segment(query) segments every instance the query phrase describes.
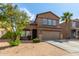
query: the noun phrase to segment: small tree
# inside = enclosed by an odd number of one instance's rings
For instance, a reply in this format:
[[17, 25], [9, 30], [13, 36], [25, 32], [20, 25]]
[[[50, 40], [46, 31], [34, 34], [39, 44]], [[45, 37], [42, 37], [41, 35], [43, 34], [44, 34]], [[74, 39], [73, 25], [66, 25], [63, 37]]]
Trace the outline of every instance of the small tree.
[[[16, 39], [20, 39], [20, 37], [21, 33], [26, 26], [29, 22], [29, 17], [28, 17], [26, 12], [20, 10], [17, 5], [7, 4], [0, 4], [0, 17], [1, 27], [5, 28], [6, 30], [11, 32], [12, 33], [13, 33], [11, 36], [11, 38], [14, 42]], [[8, 30], [8, 29], [9, 29], [10, 30]]]

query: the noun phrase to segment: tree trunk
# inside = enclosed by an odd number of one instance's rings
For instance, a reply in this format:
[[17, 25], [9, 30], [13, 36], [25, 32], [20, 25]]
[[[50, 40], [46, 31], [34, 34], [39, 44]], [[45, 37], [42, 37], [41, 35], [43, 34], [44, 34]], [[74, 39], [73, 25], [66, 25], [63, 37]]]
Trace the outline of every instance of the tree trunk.
[[11, 25], [13, 34], [12, 32], [12, 40], [15, 41], [17, 36], [16, 33], [16, 26], [14, 21], [15, 20], [11, 18], [11, 22], [12, 24]]
[[70, 30], [71, 30], [70, 26], [70, 22], [68, 20], [65, 24], [66, 26], [67, 38], [70, 38]]

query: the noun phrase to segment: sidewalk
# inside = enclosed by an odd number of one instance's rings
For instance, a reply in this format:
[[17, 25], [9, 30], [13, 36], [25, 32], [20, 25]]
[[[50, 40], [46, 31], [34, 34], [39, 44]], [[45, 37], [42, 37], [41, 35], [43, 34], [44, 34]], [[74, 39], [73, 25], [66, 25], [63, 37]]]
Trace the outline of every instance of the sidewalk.
[[75, 41], [62, 42], [52, 41], [54, 40], [50, 41], [45, 41], [48, 43], [56, 46], [62, 49], [63, 49], [68, 52], [73, 53], [79, 53], [79, 42]]

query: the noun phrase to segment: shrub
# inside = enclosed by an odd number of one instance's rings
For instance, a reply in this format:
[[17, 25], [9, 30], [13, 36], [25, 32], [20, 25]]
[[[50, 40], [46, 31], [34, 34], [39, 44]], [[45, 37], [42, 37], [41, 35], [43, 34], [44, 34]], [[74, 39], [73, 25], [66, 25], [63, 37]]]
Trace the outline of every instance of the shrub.
[[14, 40], [10, 40], [9, 43], [11, 46], [17, 46], [22, 42], [18, 39], [17, 38], [14, 42]]
[[12, 37], [12, 33], [10, 32], [5, 33], [1, 38], [4, 39], [10, 39]]
[[1, 38], [6, 39], [12, 39], [13, 36], [18, 35], [21, 33], [17, 31], [18, 32], [12, 32], [8, 31], [8, 32], [4, 34]]
[[10, 39], [9, 44], [12, 46], [16, 46], [20, 44], [21, 43], [20, 38], [20, 34], [19, 36], [20, 32], [8, 32], [1, 37], [1, 38], [6, 39]]
[[35, 43], [39, 43], [41, 41], [37, 38], [36, 38], [32, 40], [34, 44]]

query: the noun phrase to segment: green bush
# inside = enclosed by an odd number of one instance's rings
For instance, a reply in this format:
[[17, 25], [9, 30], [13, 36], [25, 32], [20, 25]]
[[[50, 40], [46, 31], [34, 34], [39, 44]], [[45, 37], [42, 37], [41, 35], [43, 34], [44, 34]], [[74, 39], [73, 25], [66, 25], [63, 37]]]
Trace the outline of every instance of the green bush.
[[36, 38], [32, 40], [34, 44], [35, 43], [39, 43], [41, 41], [37, 38]]
[[14, 42], [14, 40], [10, 40], [9, 43], [11, 46], [17, 46], [22, 42], [18, 39], [17, 38]]
[[12, 33], [10, 32], [8, 32], [4, 34], [1, 38], [6, 39], [10, 39], [12, 37]]
[[[8, 32], [1, 37], [1, 38], [6, 39], [10, 39], [9, 42], [10, 45], [12, 46], [16, 46], [20, 44], [22, 42], [18, 39], [20, 39], [19, 34], [21, 33], [17, 32]], [[15, 40], [14, 41], [14, 39], [15, 39]]]
[[8, 31], [8, 32], [4, 34], [1, 38], [6, 39], [11, 39], [13, 36], [18, 35], [21, 33], [19, 32], [12, 32]]

